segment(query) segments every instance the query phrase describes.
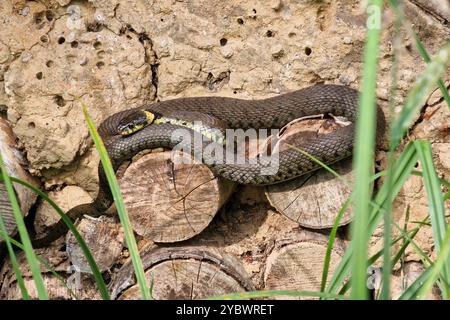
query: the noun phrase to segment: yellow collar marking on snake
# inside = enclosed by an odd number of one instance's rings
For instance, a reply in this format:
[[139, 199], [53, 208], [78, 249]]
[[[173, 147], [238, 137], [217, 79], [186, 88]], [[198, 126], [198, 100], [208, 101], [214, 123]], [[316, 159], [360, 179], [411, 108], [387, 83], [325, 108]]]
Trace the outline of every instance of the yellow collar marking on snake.
[[130, 116], [130, 119], [126, 119], [119, 130], [120, 134], [124, 136], [130, 135], [141, 130], [147, 126], [154, 124], [170, 124], [188, 128], [200, 133], [205, 137], [222, 145], [226, 144], [226, 140], [223, 132], [216, 128], [205, 126], [200, 123], [196, 123], [191, 121], [169, 117], [165, 117], [147, 110], [140, 110], [139, 112]]

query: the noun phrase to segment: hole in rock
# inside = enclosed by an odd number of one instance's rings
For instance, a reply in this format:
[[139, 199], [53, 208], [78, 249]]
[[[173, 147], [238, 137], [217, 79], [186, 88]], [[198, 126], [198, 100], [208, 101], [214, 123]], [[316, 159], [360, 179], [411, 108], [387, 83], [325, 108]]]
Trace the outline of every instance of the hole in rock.
[[100, 49], [102, 45], [102, 43], [100, 41], [96, 41], [93, 45], [96, 50]]
[[65, 105], [66, 103], [63, 97], [59, 95], [56, 95], [54, 98], [54, 102], [60, 107], [66, 106]]

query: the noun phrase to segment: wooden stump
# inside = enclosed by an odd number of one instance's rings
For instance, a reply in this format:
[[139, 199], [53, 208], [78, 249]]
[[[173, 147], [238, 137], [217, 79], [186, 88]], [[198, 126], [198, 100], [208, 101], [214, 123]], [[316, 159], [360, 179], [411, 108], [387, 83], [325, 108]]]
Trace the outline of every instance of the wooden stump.
[[[111, 268], [118, 261], [123, 249], [124, 239], [124, 234], [120, 224], [108, 221], [104, 216], [97, 219], [86, 217], [81, 220], [76, 226], [81, 235], [90, 249], [100, 271], [105, 271]], [[70, 231], [66, 237], [66, 251], [75, 270], [86, 273], [93, 273], [81, 248], [72, 233]]]
[[[269, 186], [266, 187], [266, 196], [272, 206], [279, 212], [304, 227], [315, 229], [331, 228], [339, 211], [351, 194], [351, 188], [325, 169], [322, 169], [286, 182]], [[297, 120], [282, 132], [280, 144], [289, 143], [293, 140], [299, 137], [306, 140], [310, 135], [323, 134], [331, 132], [342, 125], [333, 120], [327, 119], [311, 119], [298, 121]], [[351, 159], [346, 159], [330, 166], [333, 169], [352, 185], [352, 163]], [[340, 226], [348, 224], [351, 221], [350, 206], [345, 212], [339, 223]]]
[[[27, 163], [23, 155], [17, 146], [15, 137], [7, 121], [0, 117], [0, 149], [7, 171], [9, 175], [25, 181], [35, 186], [39, 185], [38, 180], [31, 176], [29, 172], [25, 170]], [[2, 216], [7, 231], [9, 235], [14, 235], [16, 231], [16, 223], [12, 209], [4, 183], [0, 181], [0, 213]], [[23, 217], [27, 215], [29, 210], [38, 197], [29, 189], [17, 183], [13, 183], [14, 188]], [[4, 239], [0, 237], [0, 244]]]
[[132, 225], [136, 233], [158, 243], [171, 243], [188, 239], [196, 235], [209, 225], [212, 219], [231, 194], [234, 187], [234, 183], [213, 177], [213, 173], [205, 165], [193, 163], [192, 157], [178, 152], [173, 153], [178, 157], [183, 157], [184, 163], [172, 162], [172, 150], [164, 152], [150, 153], [133, 162], [126, 170], [123, 176], [119, 181], [120, 186]]
[[[55, 247], [35, 249], [37, 255], [49, 263], [52, 267], [62, 278], [58, 278], [43, 266], [41, 264], [41, 271], [43, 282], [50, 299], [55, 300], [86, 299], [101, 299], [97, 286], [91, 275], [86, 275], [79, 273], [75, 273], [69, 262], [66, 252], [60, 251]], [[8, 258], [0, 269], [0, 300], [19, 300], [23, 298], [17, 281], [16, 276], [9, 260]], [[37, 291], [27, 260], [23, 251], [16, 253], [16, 255], [20, 270], [24, 279], [25, 286], [29, 294], [31, 299], [38, 299]], [[68, 286], [72, 288], [69, 290], [63, 281], [68, 281]], [[69, 280], [73, 277], [73, 281]]]
[[[153, 279], [153, 299], [199, 299], [228, 293], [248, 291], [255, 289], [239, 262], [232, 257], [221, 253], [216, 250], [203, 247], [185, 247], [163, 248], [148, 246], [142, 250], [141, 255], [148, 283]], [[110, 286], [112, 298], [122, 300], [141, 299], [139, 288], [135, 281], [133, 267], [129, 261], [115, 276]]]
[[[264, 274], [265, 289], [270, 290], [320, 291], [320, 286], [322, 275], [324, 258], [326, 253], [328, 238], [323, 235], [307, 231], [303, 231], [289, 239], [277, 242], [274, 249], [268, 257], [266, 263]], [[329, 275], [332, 275], [337, 266], [340, 261], [344, 251], [343, 245], [338, 238], [331, 254]], [[302, 297], [298, 299], [311, 299], [311, 297]]]

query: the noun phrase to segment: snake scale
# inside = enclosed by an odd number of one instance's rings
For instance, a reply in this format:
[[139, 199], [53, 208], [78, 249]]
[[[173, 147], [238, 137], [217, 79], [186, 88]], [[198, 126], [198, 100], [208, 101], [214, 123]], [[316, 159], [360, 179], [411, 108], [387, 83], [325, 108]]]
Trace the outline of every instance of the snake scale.
[[[172, 148], [180, 142], [171, 135], [179, 126], [170, 123], [152, 124], [128, 136], [118, 135], [118, 124], [137, 110], [148, 110], [163, 114], [178, 115], [205, 115], [218, 120], [228, 128], [254, 129], [263, 128], [281, 128], [291, 121], [302, 117], [321, 114], [329, 114], [346, 117], [352, 124], [338, 129], [329, 134], [320, 135], [301, 143], [298, 147], [323, 162], [329, 164], [351, 156], [353, 147], [355, 126], [354, 125], [357, 115], [359, 92], [346, 86], [332, 85], [316, 85], [262, 100], [247, 100], [224, 97], [203, 97], [181, 98], [159, 102], [149, 105], [119, 112], [109, 117], [99, 126], [98, 131], [104, 141], [115, 172], [123, 161], [130, 159], [142, 150], [161, 147]], [[309, 158], [296, 150], [288, 149], [279, 152], [279, 169], [271, 175], [261, 175], [261, 168], [267, 165], [268, 159], [262, 157], [255, 163], [233, 164], [204, 161], [215, 175], [241, 184], [266, 185], [282, 182], [302, 175], [320, 167]], [[99, 180], [99, 191], [95, 200], [91, 203], [76, 206], [66, 213], [73, 221], [86, 214], [95, 217], [99, 216], [112, 205], [113, 200], [101, 163], [98, 170]], [[59, 221], [46, 235], [33, 241], [34, 247], [42, 247], [57, 239], [68, 230], [63, 221]], [[377, 106], [377, 136], [381, 137], [384, 132], [385, 122], [383, 113]]]

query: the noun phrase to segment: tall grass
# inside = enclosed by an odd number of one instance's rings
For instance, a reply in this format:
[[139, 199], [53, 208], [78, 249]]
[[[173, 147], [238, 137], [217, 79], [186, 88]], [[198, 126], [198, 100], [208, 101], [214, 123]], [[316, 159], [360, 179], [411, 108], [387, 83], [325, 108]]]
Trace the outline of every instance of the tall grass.
[[[305, 297], [314, 297], [322, 299], [368, 299], [367, 267], [383, 258], [383, 281], [380, 299], [390, 299], [390, 281], [393, 266], [402, 259], [407, 249], [411, 246], [421, 258], [426, 269], [401, 295], [399, 299], [411, 299], [424, 298], [437, 285], [445, 299], [450, 299], [450, 229], [446, 221], [444, 202], [450, 198], [450, 191], [442, 192], [445, 188], [450, 189], [450, 183], [438, 177], [434, 166], [430, 141], [416, 141], [402, 145], [404, 137], [429, 95], [436, 85], [442, 92], [444, 99], [450, 107], [450, 98], [441, 77], [447, 67], [450, 56], [450, 42], [446, 43], [432, 58], [406, 18], [398, 1], [387, 0], [396, 15], [397, 21], [396, 29], [398, 34], [401, 24], [414, 39], [419, 53], [427, 65], [408, 94], [399, 114], [392, 113], [396, 91], [398, 50], [394, 52], [390, 106], [392, 122], [387, 135], [389, 139], [388, 167], [382, 172], [374, 174], [373, 169], [375, 142], [376, 83], [381, 23], [384, 2], [380, 0], [369, 1], [367, 32], [362, 75], [362, 84], [354, 154], [355, 183], [352, 194], [337, 214], [329, 239], [324, 261], [320, 291], [314, 292], [298, 290], [275, 290], [234, 293], [215, 297], [211, 299], [245, 299], [280, 296]], [[9, 238], [0, 215], [0, 236], [4, 238], [23, 298], [30, 299], [12, 245], [23, 248], [30, 267], [40, 299], [48, 299], [37, 261], [51, 270], [47, 263], [34, 255], [12, 187], [11, 180], [20, 183], [17, 179], [9, 177], [0, 158], [0, 166], [17, 222], [21, 243]], [[112, 167], [105, 148], [84, 105], [83, 110], [89, 130], [101, 159], [116, 205], [126, 238], [137, 280], [143, 299], [151, 299], [151, 290], [148, 286], [135, 240]], [[413, 175], [423, 177], [430, 215], [422, 221], [408, 222], [416, 226], [409, 231], [407, 222], [403, 228], [393, 222], [391, 215], [393, 203], [407, 180]], [[333, 274], [329, 274], [330, 259], [341, 216], [351, 202], [354, 209], [354, 219], [351, 225], [352, 240]], [[431, 225], [437, 257], [433, 262], [413, 239], [425, 225]], [[368, 252], [369, 238], [384, 221], [384, 248], [369, 257]], [[103, 298], [109, 298], [102, 278], [86, 246], [86, 253]], [[348, 185], [346, 181], [330, 168], [312, 157], [317, 162]], [[68, 220], [56, 205], [42, 193], [44, 200], [49, 202], [64, 218]], [[378, 190], [374, 192], [374, 181], [381, 176], [385, 178], [383, 183], [379, 182]], [[72, 232], [77, 233], [69, 219], [67, 223]], [[391, 229], [396, 229], [400, 235], [393, 237]], [[421, 172], [416, 169], [416, 163], [421, 163]], [[84, 240], [75, 236], [82, 246]]]

